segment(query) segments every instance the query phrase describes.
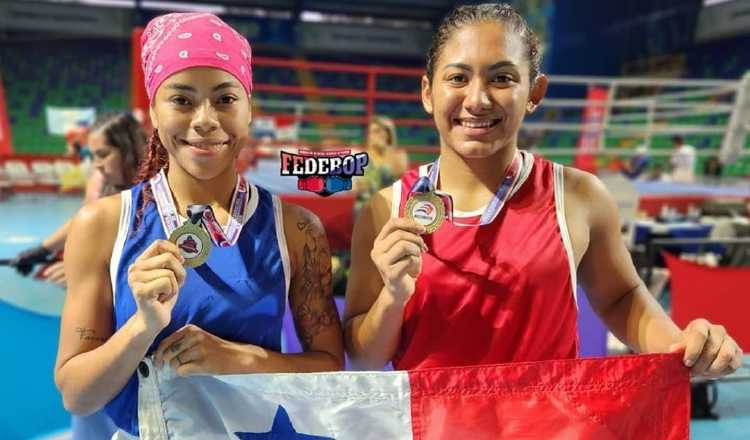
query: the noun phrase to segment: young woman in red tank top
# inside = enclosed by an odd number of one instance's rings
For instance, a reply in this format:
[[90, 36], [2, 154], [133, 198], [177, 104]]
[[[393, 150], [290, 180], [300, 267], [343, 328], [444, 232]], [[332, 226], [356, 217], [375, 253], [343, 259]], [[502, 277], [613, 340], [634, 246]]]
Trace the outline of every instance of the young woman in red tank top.
[[[579, 277], [592, 306], [614, 334], [638, 352], [684, 351], [685, 364], [696, 374], [715, 377], [735, 371], [741, 363], [741, 350], [722, 327], [701, 319], [680, 330], [658, 305], [639, 278], [621, 238], [616, 204], [598, 179], [591, 174], [558, 165], [518, 150], [517, 139], [524, 116], [534, 111], [545, 95], [548, 80], [539, 70], [541, 56], [537, 39], [522, 17], [508, 5], [490, 4], [457, 7], [444, 19], [434, 38], [421, 84], [424, 109], [433, 116], [440, 138], [440, 161], [405, 174], [392, 188], [383, 189], [363, 209], [354, 228], [351, 271], [345, 314], [345, 339], [351, 360], [361, 368], [380, 369], [391, 360], [398, 369], [543, 360], [577, 356], [575, 285]], [[430, 185], [453, 197], [446, 221], [432, 234], [414, 220], [414, 205], [406, 206], [413, 189]]]

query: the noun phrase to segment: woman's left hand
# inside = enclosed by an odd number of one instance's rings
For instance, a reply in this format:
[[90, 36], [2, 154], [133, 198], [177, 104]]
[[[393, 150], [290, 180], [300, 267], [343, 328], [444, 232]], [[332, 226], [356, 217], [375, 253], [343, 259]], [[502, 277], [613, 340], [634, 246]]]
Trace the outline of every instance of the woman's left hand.
[[244, 370], [241, 365], [248, 356], [248, 345], [230, 342], [220, 338], [192, 324], [188, 324], [163, 340], [154, 354], [155, 365], [160, 369], [163, 363], [168, 363], [180, 376], [199, 375], [228, 374], [238, 373]]
[[734, 372], [741, 366], [743, 353], [739, 346], [727, 333], [723, 326], [712, 324], [704, 319], [696, 319], [687, 325], [681, 335], [681, 341], [674, 344], [670, 347], [670, 352], [684, 351], [684, 362], [686, 366], [691, 367], [691, 375], [696, 376], [701, 376], [709, 378], [717, 378]]

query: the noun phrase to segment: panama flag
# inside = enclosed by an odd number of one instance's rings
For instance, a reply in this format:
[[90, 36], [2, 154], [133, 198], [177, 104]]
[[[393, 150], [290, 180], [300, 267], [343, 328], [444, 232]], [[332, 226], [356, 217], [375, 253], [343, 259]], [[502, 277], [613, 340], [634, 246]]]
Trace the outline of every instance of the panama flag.
[[598, 439], [685, 439], [689, 437], [690, 396], [689, 373], [677, 354], [569, 360], [387, 372], [357, 372], [178, 377], [167, 365], [156, 372], [147, 360], [151, 373], [146, 377], [139, 372], [139, 420], [141, 439], [293, 439], [316, 440], [343, 439]]

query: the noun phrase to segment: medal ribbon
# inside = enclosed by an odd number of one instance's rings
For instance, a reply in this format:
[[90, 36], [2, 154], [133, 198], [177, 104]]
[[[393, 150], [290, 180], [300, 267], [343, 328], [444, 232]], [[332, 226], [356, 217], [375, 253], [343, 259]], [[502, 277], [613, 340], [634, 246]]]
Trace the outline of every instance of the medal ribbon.
[[[480, 219], [479, 225], [485, 225], [491, 223], [497, 216], [506, 202], [512, 194], [512, 190], [516, 185], [519, 179], [521, 172], [522, 160], [520, 152], [517, 151], [511, 163], [506, 170], [504, 178]], [[412, 188], [410, 192], [425, 192], [425, 190], [434, 192], [436, 187], [439, 174], [440, 162], [440, 157], [433, 163], [427, 176], [423, 176], [419, 178]], [[449, 218], [456, 226], [477, 226], [474, 224], [457, 223], [451, 213]], [[452, 209], [452, 206], [446, 206], [446, 209]]]
[[[207, 205], [189, 205], [187, 210], [190, 222], [195, 223], [199, 221], [208, 232], [214, 244], [220, 247], [228, 247], [234, 245], [238, 240], [245, 218], [249, 200], [249, 186], [243, 177], [238, 175], [237, 182], [230, 206], [230, 217], [225, 231], [218, 223], [211, 207]], [[169, 237], [173, 231], [182, 225], [169, 189], [164, 171], [160, 170], [150, 181], [158, 211], [167, 236]]]

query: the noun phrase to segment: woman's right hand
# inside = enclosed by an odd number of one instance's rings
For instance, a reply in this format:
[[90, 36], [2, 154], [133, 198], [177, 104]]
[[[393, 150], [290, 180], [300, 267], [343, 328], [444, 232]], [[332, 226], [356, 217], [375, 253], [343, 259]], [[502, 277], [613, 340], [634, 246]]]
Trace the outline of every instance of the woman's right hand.
[[371, 257], [377, 268], [383, 281], [386, 293], [394, 300], [401, 304], [405, 304], [414, 292], [416, 279], [421, 271], [422, 253], [428, 249], [421, 236], [425, 231], [424, 226], [410, 219], [404, 218], [391, 218], [383, 227], [374, 242]]
[[160, 331], [169, 324], [171, 317], [171, 312], [177, 300], [179, 290], [185, 280], [186, 272], [183, 266], [184, 260], [179, 250], [175, 244], [166, 240], [157, 240], [148, 247], [134, 262], [128, 269], [128, 283], [133, 294], [138, 309], [135, 315], [140, 315], [147, 328], [156, 332]]

